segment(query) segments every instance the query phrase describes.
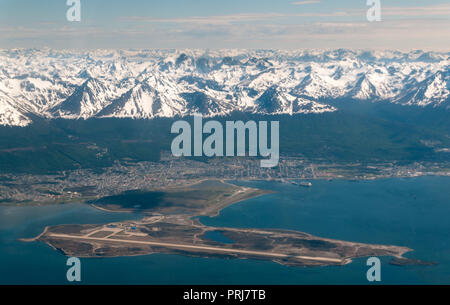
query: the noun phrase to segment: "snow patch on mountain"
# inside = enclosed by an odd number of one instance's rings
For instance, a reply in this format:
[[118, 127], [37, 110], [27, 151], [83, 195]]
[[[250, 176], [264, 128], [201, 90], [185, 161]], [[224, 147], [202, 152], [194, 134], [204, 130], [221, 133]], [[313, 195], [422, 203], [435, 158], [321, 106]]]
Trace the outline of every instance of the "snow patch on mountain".
[[31, 117], [76, 119], [101, 118], [124, 118], [147, 119], [191, 115], [199, 112], [206, 116], [227, 115], [235, 111], [268, 114], [310, 114], [336, 111], [339, 105], [333, 107], [322, 101], [330, 100], [347, 99], [390, 102], [408, 106], [450, 108], [450, 72], [449, 65], [450, 53], [417, 51], [405, 52], [396, 51], [322, 50], [300, 50], [296, 51], [270, 50], [124, 50], [68, 51], [25, 49], [0, 50], [0, 125], [25, 126], [31, 123]]
[[7, 126], [15, 126], [24, 127], [30, 124], [31, 120], [16, 109], [9, 103], [0, 96], [0, 125]]

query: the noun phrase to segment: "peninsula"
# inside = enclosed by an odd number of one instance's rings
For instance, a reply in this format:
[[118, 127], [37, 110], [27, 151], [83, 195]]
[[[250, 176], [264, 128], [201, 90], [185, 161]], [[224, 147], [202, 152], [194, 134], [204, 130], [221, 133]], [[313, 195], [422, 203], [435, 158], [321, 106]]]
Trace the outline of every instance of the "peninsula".
[[[350, 263], [354, 258], [373, 256], [391, 256], [404, 261], [403, 254], [412, 250], [406, 247], [364, 244], [323, 238], [297, 231], [272, 229], [209, 227], [201, 224], [196, 216], [215, 216], [224, 208], [234, 203], [250, 198], [270, 193], [269, 191], [237, 186], [216, 180], [208, 180], [194, 185], [179, 187], [168, 187], [163, 189], [147, 192], [136, 191], [103, 198], [90, 202], [93, 206], [105, 210], [119, 212], [141, 212], [144, 216], [140, 221], [127, 221], [98, 225], [63, 225], [48, 227], [37, 237], [29, 241], [41, 241], [68, 256], [73, 256], [90, 258], [146, 255], [156, 253], [179, 254], [197, 257], [212, 257], [267, 260], [290, 266], [311, 266], [344, 265]], [[211, 235], [220, 236], [222, 240], [211, 238]]]

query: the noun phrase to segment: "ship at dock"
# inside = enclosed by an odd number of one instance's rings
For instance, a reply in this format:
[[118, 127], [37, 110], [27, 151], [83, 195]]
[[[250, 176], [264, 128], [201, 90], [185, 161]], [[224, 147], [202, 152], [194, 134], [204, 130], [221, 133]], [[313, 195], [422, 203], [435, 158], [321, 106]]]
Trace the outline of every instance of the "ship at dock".
[[304, 187], [312, 187], [312, 183], [311, 182], [307, 182], [303, 181], [305, 182], [291, 182], [292, 186], [293, 185]]

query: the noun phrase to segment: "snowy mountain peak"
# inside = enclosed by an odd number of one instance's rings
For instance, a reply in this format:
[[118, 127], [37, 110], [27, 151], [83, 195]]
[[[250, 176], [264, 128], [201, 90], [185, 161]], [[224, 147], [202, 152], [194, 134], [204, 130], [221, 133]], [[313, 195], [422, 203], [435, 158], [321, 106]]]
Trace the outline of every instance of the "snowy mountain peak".
[[362, 51], [341, 49], [328, 51], [314, 50], [284, 51], [206, 50], [102, 50], [86, 52], [46, 50], [0, 50], [0, 125], [25, 126], [31, 123], [30, 117], [37, 116], [52, 118], [79, 119], [116, 117], [121, 118], [145, 118], [184, 116], [199, 112], [207, 116], [226, 115], [234, 111], [273, 114], [321, 113], [337, 110], [323, 101], [345, 98], [358, 100], [387, 101], [403, 105], [426, 107], [450, 107], [450, 84], [449, 53], [414, 51], [405, 53], [397, 51]]

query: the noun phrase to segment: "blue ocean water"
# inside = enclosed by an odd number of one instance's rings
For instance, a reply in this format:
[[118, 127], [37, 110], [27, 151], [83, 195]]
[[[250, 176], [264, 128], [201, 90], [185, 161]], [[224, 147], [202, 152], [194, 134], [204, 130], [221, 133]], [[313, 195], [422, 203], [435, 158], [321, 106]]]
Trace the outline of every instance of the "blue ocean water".
[[[238, 184], [272, 190], [276, 193], [240, 202], [225, 209], [219, 216], [212, 218], [205, 217], [199, 218], [204, 224], [215, 226], [274, 228], [294, 229], [325, 237], [361, 242], [407, 246], [415, 250], [406, 256], [428, 261], [438, 262], [437, 266], [394, 266], [389, 264], [390, 258], [382, 258], [382, 284], [450, 284], [450, 177], [420, 177], [408, 179], [389, 179], [354, 182], [340, 180], [330, 181], [314, 181], [311, 189], [273, 182], [234, 182]], [[288, 267], [266, 261], [193, 258], [175, 255], [156, 254], [147, 256], [97, 259], [82, 259], [82, 283], [91, 284], [369, 284], [366, 279], [366, 259], [358, 259], [349, 265], [337, 267]], [[46, 225], [77, 223], [99, 223], [140, 218], [138, 214], [106, 213], [82, 204], [68, 204], [55, 206], [33, 207], [0, 207], [0, 284], [66, 284], [66, 258], [43, 243], [24, 243], [16, 240], [23, 237], [33, 237], [40, 233]], [[209, 237], [219, 239], [221, 235], [214, 235]]]
[[233, 244], [234, 242], [234, 241], [227, 237], [220, 231], [209, 231], [204, 234], [204, 238], [207, 239], [225, 244]]

